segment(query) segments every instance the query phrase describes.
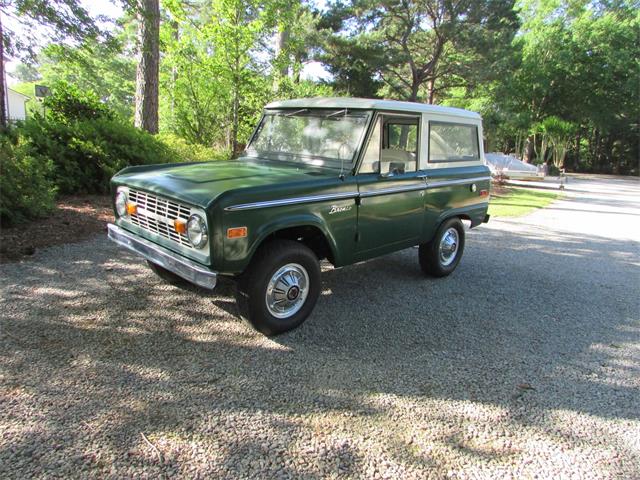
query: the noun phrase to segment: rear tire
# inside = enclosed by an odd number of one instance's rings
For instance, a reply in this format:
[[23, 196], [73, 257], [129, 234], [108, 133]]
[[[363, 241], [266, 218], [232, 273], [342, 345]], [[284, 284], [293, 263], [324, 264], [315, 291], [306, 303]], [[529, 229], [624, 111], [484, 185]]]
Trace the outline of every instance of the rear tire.
[[179, 287], [186, 287], [192, 285], [187, 280], [150, 261], [146, 261], [151, 270], [163, 280], [168, 283], [174, 286]]
[[452, 273], [456, 268], [460, 261], [463, 254], [465, 243], [465, 235], [464, 226], [458, 217], [443, 221], [431, 242], [419, 246], [419, 260], [421, 268], [425, 274], [436, 277], [443, 277]]
[[256, 253], [248, 269], [238, 278], [236, 299], [241, 316], [260, 332], [266, 335], [276, 335], [293, 329], [300, 325], [311, 313], [319, 296], [321, 283], [319, 262], [313, 251], [299, 242], [288, 240], [274, 240], [260, 248]]

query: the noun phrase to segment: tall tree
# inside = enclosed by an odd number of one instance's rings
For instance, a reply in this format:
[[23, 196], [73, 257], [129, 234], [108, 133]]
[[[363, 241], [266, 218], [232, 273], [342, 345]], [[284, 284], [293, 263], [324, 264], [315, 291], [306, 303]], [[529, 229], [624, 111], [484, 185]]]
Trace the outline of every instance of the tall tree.
[[[369, 57], [376, 60], [369, 67], [373, 67], [376, 75], [386, 85], [382, 93], [388, 96], [414, 101], [423, 100], [434, 104], [437, 91], [448, 88], [469, 78], [469, 73], [495, 60], [495, 56], [487, 55], [494, 47], [511, 41], [518, 27], [517, 16], [513, 9], [514, 0], [486, 0], [474, 2], [467, 0], [453, 2], [446, 0], [428, 0], [420, 2], [405, 0], [385, 0], [381, 2], [370, 0], [352, 0], [348, 7], [338, 4], [335, 8], [339, 13], [341, 24], [333, 43], [351, 45], [357, 49], [365, 49], [372, 53]], [[485, 72], [491, 72], [492, 68], [485, 68]], [[367, 57], [360, 54], [361, 59]]]
[[[6, 106], [3, 101], [6, 97], [4, 62], [5, 55], [33, 58], [35, 45], [32, 40], [36, 37], [30, 33], [39, 25], [49, 27], [48, 32], [52, 38], [59, 41], [68, 37], [80, 41], [89, 36], [97, 36], [99, 31], [94, 21], [81, 4], [80, 0], [0, 0], [0, 65], [0, 108], [0, 126], [6, 126]], [[11, 18], [13, 24], [18, 26], [17, 30], [2, 24], [2, 17]]]
[[160, 54], [159, 50], [160, 14], [159, 0], [137, 0], [136, 6], [139, 25], [138, 30], [138, 64], [136, 76], [135, 113], [134, 122], [136, 126], [154, 134], [158, 132], [159, 90], [159, 72]]

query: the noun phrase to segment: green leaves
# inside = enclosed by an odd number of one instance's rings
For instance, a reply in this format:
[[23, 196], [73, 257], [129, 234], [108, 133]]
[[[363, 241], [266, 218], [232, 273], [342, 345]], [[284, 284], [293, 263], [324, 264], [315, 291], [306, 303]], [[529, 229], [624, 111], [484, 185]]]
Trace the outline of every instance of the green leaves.
[[324, 24], [334, 32], [327, 35], [326, 42], [328, 53], [322, 57], [336, 77], [349, 91], [360, 90], [359, 84], [374, 90], [372, 95], [432, 103], [453, 88], [495, 78], [496, 66], [517, 29], [518, 23], [513, 7], [513, 0], [498, 0], [478, 2], [450, 2], [438, 0], [423, 2], [353, 0], [348, 6], [337, 4], [326, 14]]

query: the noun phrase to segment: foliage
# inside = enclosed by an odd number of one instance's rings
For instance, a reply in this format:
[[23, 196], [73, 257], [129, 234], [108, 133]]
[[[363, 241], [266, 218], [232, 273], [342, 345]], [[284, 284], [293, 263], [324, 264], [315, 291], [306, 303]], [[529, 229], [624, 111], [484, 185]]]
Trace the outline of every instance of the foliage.
[[464, 92], [464, 97], [457, 104], [464, 107], [479, 103], [485, 120], [485, 128], [491, 144], [506, 152], [513, 152], [531, 160], [536, 153], [538, 161], [545, 159], [550, 136], [543, 133], [545, 121], [563, 125], [561, 139], [556, 137], [555, 161], [561, 163], [566, 149], [565, 165], [576, 170], [622, 173], [638, 172], [637, 160], [639, 155], [637, 118], [640, 118], [640, 104], [637, 100], [640, 87], [640, 16], [631, 2], [618, 2], [614, 5], [602, 2], [566, 2], [558, 0], [530, 0], [521, 4], [523, 23], [520, 34], [513, 42], [519, 54], [514, 63], [513, 74], [473, 92]]
[[19, 63], [14, 70], [12, 76], [21, 82], [26, 83], [39, 81], [42, 78], [38, 68], [34, 65], [30, 63]]
[[135, 61], [131, 55], [130, 39], [126, 35], [123, 30], [119, 30], [116, 37], [111, 42], [101, 42], [92, 39], [85, 42], [80, 46], [72, 46], [64, 44], [51, 44], [45, 47], [38, 56], [39, 70], [42, 76], [41, 82], [47, 85], [53, 85], [60, 82], [71, 84], [84, 91], [91, 91], [96, 93], [100, 100], [106, 103], [119, 115], [126, 119], [131, 119], [133, 115], [133, 105], [135, 85]]
[[0, 180], [0, 215], [4, 224], [17, 222], [43, 214], [51, 209], [56, 192], [67, 194], [108, 192], [110, 178], [121, 169], [130, 165], [135, 165], [190, 161], [207, 161], [228, 158], [227, 152], [222, 152], [200, 145], [192, 145], [181, 138], [169, 133], [156, 137], [134, 127], [117, 116], [91, 92], [84, 92], [75, 87], [60, 83], [52, 91], [52, 95], [45, 100], [46, 114], [35, 114], [8, 132], [0, 135], [0, 156], [2, 160]]
[[536, 210], [547, 206], [558, 198], [561, 194], [554, 192], [516, 188], [507, 189], [501, 188], [500, 193], [492, 193], [491, 199], [488, 212], [492, 217], [514, 217], [526, 215]]
[[51, 92], [52, 94], [44, 99], [43, 105], [46, 116], [56, 122], [68, 123], [80, 120], [112, 119], [114, 115], [111, 109], [104, 103], [102, 103], [95, 93], [90, 90], [82, 90], [76, 86], [62, 82], [53, 85]]
[[[293, 16], [301, 4], [262, 3], [237, 0], [217, 0], [193, 5], [178, 2], [164, 2], [171, 18], [163, 24], [161, 37], [165, 50], [161, 71], [161, 130], [174, 132], [188, 141], [230, 151], [238, 151], [249, 138], [265, 104], [275, 98], [289, 98], [293, 96], [315, 96], [332, 92], [330, 87], [303, 81], [296, 77], [303, 59], [301, 38], [303, 29]], [[274, 32], [282, 22], [288, 22], [290, 30], [289, 43], [285, 50], [277, 55], [272, 51], [266, 58], [262, 53]], [[301, 21], [310, 20], [309, 12], [301, 12]], [[293, 73], [293, 77], [280, 75], [282, 70]]]
[[229, 159], [229, 152], [225, 150], [215, 149], [211, 147], [200, 144], [196, 144], [188, 143], [184, 138], [172, 133], [164, 132], [155, 137], [159, 141], [163, 143], [171, 152], [174, 161], [183, 162], [200, 162], [216, 160], [225, 160]]
[[564, 160], [571, 141], [576, 131], [576, 126], [569, 122], [555, 116], [550, 116], [534, 126], [534, 130], [542, 136], [541, 149], [542, 151], [539, 157], [542, 161], [546, 161], [546, 150], [549, 143], [552, 150], [552, 157], [553, 163], [556, 168], [560, 168], [564, 164]]
[[0, 14], [12, 17], [19, 25], [19, 29], [5, 28], [3, 40], [7, 48], [8, 55], [24, 58], [33, 57], [36, 36], [32, 34], [39, 24], [49, 27], [46, 31], [53, 42], [59, 42], [66, 38], [71, 38], [77, 41], [81, 41], [85, 38], [98, 36], [100, 32], [94, 21], [87, 12], [80, 0], [1, 0], [0, 5]]
[[[329, 13], [328, 23], [335, 33], [329, 37], [329, 44], [334, 50], [345, 53], [357, 62], [346, 64], [346, 77], [355, 73], [356, 81], [365, 70], [370, 70], [370, 85], [377, 76], [384, 84], [381, 95], [414, 101], [421, 99], [433, 104], [438, 93], [460, 84], [466, 85], [476, 77], [484, 79], [496, 73], [495, 65], [502, 56], [503, 45], [508, 45], [517, 30], [518, 21], [513, 9], [513, 0], [497, 0], [470, 2], [450, 2], [443, 0], [429, 0], [424, 2], [353, 0], [346, 6], [338, 2]], [[323, 59], [331, 64], [335, 58], [334, 70], [341, 71], [345, 56]], [[356, 63], [365, 60], [362, 65]]]
[[23, 127], [25, 136], [29, 138], [29, 153], [35, 157], [52, 160], [54, 167], [52, 177], [60, 192], [65, 194], [84, 193], [108, 193], [110, 178], [118, 171], [126, 166], [144, 164], [170, 162], [174, 158], [170, 149], [150, 135], [118, 120], [108, 118], [80, 119], [68, 123], [57, 121], [55, 116], [38, 116], [26, 121]]
[[30, 149], [14, 130], [0, 135], [0, 223], [5, 226], [19, 223], [27, 219], [41, 217], [53, 209], [56, 190], [50, 177], [53, 166], [51, 161], [46, 158], [30, 155]]
[[191, 147], [185, 142], [168, 137], [166, 143], [120, 119], [91, 92], [84, 92], [77, 88], [59, 83], [52, 91], [52, 95], [45, 100], [46, 115], [36, 115], [26, 121], [17, 131], [26, 139], [25, 151], [31, 157], [43, 163], [51, 161], [53, 168], [48, 174], [61, 193], [104, 193], [108, 191], [110, 178], [125, 166], [220, 158], [220, 155], [200, 147]]

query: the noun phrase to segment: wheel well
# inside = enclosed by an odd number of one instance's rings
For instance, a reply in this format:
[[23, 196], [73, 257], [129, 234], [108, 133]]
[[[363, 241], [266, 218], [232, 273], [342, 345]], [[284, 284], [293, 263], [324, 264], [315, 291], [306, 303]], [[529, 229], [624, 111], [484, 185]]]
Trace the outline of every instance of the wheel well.
[[467, 221], [473, 224], [473, 222], [472, 218], [468, 215], [463, 213], [459, 213], [459, 214], [452, 215], [444, 218], [442, 220], [438, 225], [438, 227], [444, 223], [445, 222], [453, 218], [457, 218], [462, 221]]
[[271, 234], [264, 240], [265, 242], [274, 239], [284, 239], [297, 241], [305, 245], [315, 253], [319, 260], [326, 259], [334, 263], [333, 254], [330, 245], [322, 231], [318, 227], [312, 226], [296, 226], [279, 230]]

